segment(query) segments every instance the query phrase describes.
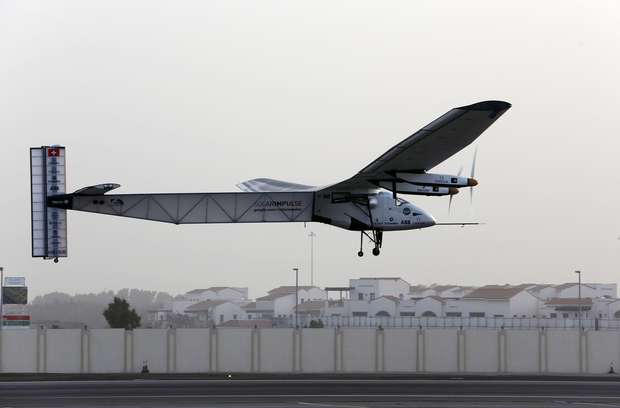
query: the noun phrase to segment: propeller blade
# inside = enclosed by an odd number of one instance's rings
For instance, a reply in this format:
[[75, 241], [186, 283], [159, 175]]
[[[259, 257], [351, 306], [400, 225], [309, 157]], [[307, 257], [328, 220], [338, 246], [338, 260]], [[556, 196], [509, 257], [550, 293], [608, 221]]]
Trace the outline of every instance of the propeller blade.
[[457, 177], [461, 175], [463, 170], [463, 165], [461, 165], [458, 171], [457, 176]]
[[449, 200], [449, 205], [448, 212], [450, 215], [451, 211], [451, 206], [453, 198], [453, 195], [450, 195]]
[[[473, 158], [471, 170], [470, 179], [474, 179], [476, 164], [478, 148], [478, 146], [476, 146]], [[473, 202], [473, 197], [474, 193], [473, 186], [471, 186], [470, 189], [470, 206]]]
[[475, 172], [476, 163], [478, 148], [478, 146], [476, 146], [472, 163], [471, 173], [470, 177], [473, 178], [474, 178]]

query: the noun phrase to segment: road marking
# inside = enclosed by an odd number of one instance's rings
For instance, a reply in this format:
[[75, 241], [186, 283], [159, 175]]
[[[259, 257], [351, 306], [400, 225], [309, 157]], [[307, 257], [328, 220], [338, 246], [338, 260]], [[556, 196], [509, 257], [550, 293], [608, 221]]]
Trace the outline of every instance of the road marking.
[[189, 380], [185, 379], [147, 380], [143, 379], [129, 380], [71, 380], [59, 381], [55, 380], [49, 381], [15, 381], [0, 383], [0, 387], [13, 385], [78, 384], [91, 384], [95, 383], [104, 384], [118, 384], [122, 383], [133, 384], [137, 382], [141, 384], [159, 384], [163, 381], [170, 383], [178, 382], [191, 383], [277, 383], [297, 384], [310, 383], [342, 383], [346, 384], [375, 383], [406, 384], [416, 383], [455, 384], [529, 384], [534, 383], [539, 384], [562, 385], [567, 384], [610, 385], [618, 381], [590, 381], [586, 379], [576, 380], [552, 380], [546, 381], [540, 378], [536, 378], [531, 380], [500, 380], [472, 379], [464, 380], [442, 379], [392, 379], [388, 377], [384, 379], [279, 379], [275, 380], [267, 379], [240, 379], [236, 380], [226, 379], [201, 379]]
[[81, 396], [77, 395], [63, 396], [27, 396], [23, 395], [15, 396], [3, 396], [7, 399], [115, 399], [130, 398], [135, 399], [139, 398], [164, 399], [184, 398], [182, 399], [201, 398], [217, 398], [234, 399], [257, 398], [261, 399], [278, 398], [431, 398], [435, 399], [440, 398], [444, 399], [449, 398], [474, 399], [472, 398], [489, 399], [536, 399], [569, 400], [576, 401], [586, 399], [592, 401], [598, 400], [609, 401], [620, 401], [620, 396], [584, 396], [562, 395], [536, 395], [502, 394], [389, 394], [327, 394], [323, 395], [311, 394], [296, 394], [243, 394], [239, 395], [223, 394], [178, 394], [156, 395], [91, 395]]
[[353, 405], [348, 405], [334, 404], [316, 403], [302, 402], [298, 402], [299, 405], [312, 406], [321, 407], [325, 407], [346, 408], [366, 408], [368, 407]]

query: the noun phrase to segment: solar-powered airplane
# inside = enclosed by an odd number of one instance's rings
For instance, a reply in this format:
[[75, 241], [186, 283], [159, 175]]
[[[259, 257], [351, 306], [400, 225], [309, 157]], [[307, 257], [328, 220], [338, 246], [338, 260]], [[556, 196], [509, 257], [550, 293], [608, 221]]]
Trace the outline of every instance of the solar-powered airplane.
[[[32, 256], [57, 261], [59, 257], [67, 257], [67, 239], [66, 210], [74, 210], [178, 224], [226, 223], [303, 222], [320, 222], [360, 233], [360, 247], [358, 255], [363, 257], [363, 239], [365, 235], [374, 244], [373, 255], [379, 255], [384, 232], [417, 229], [440, 225], [430, 214], [414, 204], [402, 199], [400, 195], [453, 196], [462, 187], [475, 187], [478, 183], [473, 177], [473, 165], [471, 177], [429, 173], [430, 170], [470, 144], [512, 106], [504, 101], [485, 101], [451, 110], [393, 147], [349, 179], [327, 186], [317, 187], [264, 178], [249, 180], [236, 185], [243, 192], [203, 193], [185, 193], [107, 194], [112, 190], [118, 188], [119, 184], [101, 184], [83, 188], [67, 195], [65, 188], [65, 148], [61, 146], [44, 146], [31, 149], [32, 249]], [[469, 223], [452, 223], [462, 226]]]

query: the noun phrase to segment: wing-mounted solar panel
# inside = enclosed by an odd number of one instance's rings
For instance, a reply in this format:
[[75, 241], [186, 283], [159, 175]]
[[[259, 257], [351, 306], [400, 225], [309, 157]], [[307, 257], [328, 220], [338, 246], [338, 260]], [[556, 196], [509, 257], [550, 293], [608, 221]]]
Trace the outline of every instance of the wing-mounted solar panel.
[[31, 175], [31, 212], [32, 234], [32, 256], [57, 260], [58, 258], [67, 256], [67, 210], [60, 208], [48, 207], [47, 202], [48, 198], [57, 195], [62, 195], [66, 193], [65, 148], [61, 146], [43, 146], [30, 149]]

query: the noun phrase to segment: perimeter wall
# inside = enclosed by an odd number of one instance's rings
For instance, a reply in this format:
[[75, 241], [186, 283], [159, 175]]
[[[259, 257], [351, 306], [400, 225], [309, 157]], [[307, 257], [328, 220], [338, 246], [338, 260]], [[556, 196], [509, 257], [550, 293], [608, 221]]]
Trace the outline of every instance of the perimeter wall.
[[0, 372], [61, 373], [138, 373], [145, 362], [152, 373], [180, 372], [406, 372], [519, 373], [607, 373], [612, 364], [616, 372], [620, 366], [620, 331], [610, 330], [597, 331], [569, 329], [407, 329], [344, 328], [310, 329], [263, 329], [220, 328], [216, 329], [140, 329], [129, 331], [118, 329], [81, 330], [77, 329], [12, 329], [0, 331]]

